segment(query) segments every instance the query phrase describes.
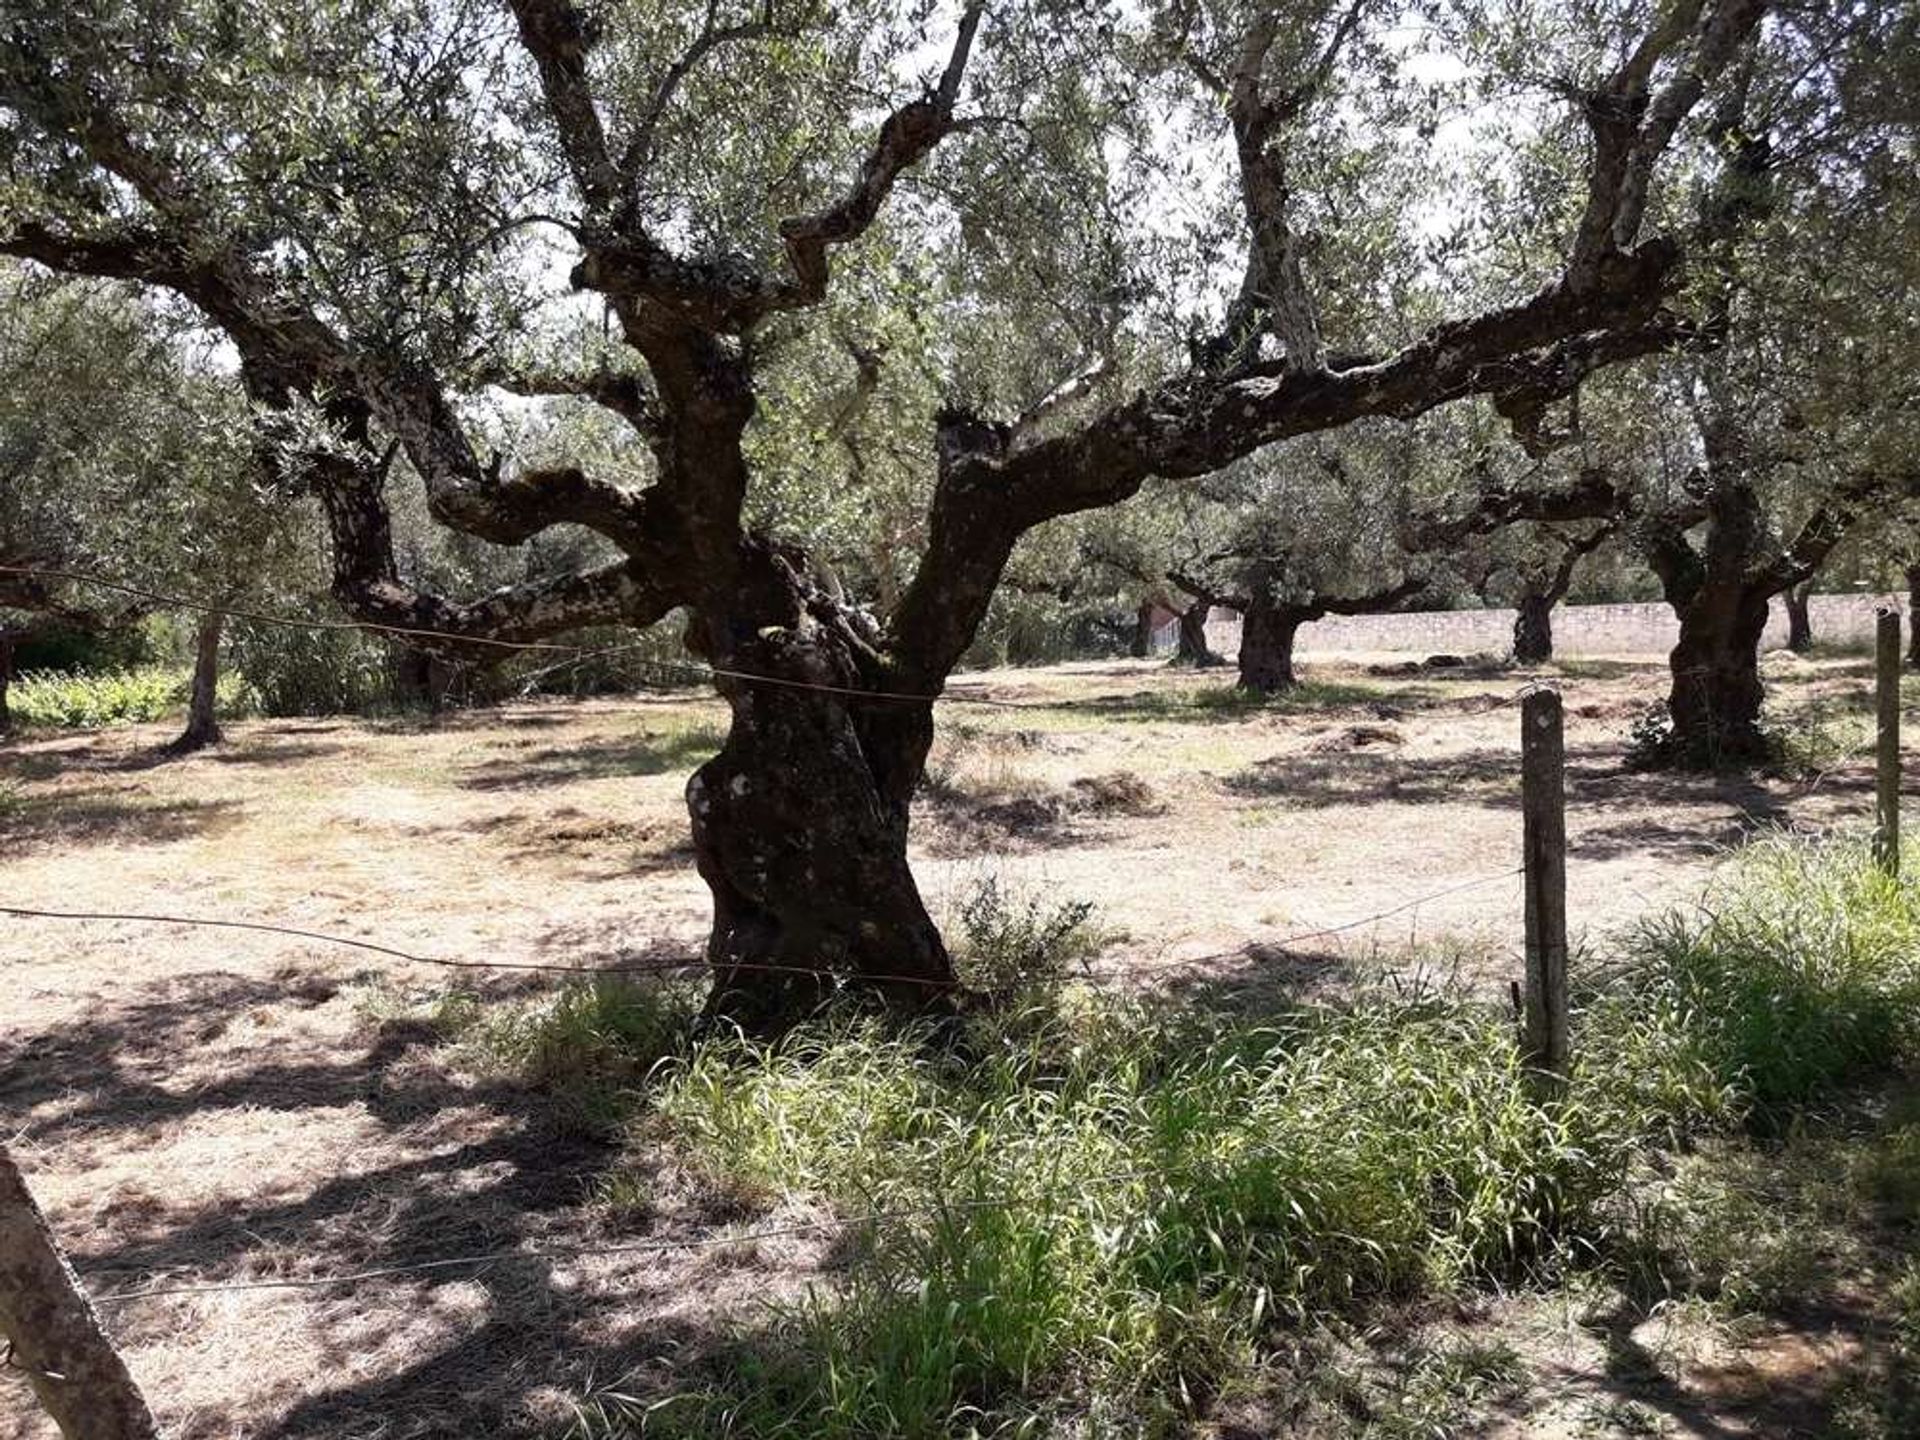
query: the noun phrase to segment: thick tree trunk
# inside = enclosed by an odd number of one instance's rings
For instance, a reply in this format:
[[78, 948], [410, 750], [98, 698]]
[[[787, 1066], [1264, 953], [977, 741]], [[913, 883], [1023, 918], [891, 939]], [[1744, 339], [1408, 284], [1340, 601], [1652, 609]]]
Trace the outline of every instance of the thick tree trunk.
[[1530, 590], [1520, 595], [1513, 630], [1513, 658], [1519, 664], [1536, 665], [1550, 661], [1554, 654], [1552, 620], [1554, 597], [1546, 593]]
[[1263, 599], [1256, 594], [1244, 613], [1238, 665], [1238, 684], [1240, 688], [1260, 694], [1277, 693], [1291, 688], [1296, 682], [1293, 660], [1297, 631], [1302, 624], [1317, 617], [1315, 612], [1297, 607], [1277, 605]]
[[1224, 664], [1223, 658], [1209, 648], [1205, 627], [1213, 605], [1208, 600], [1197, 600], [1179, 615], [1176, 663], [1192, 665], [1199, 668], [1208, 668]]
[[888, 687], [858, 613], [814, 586], [795, 555], [754, 541], [744, 562], [750, 573], [729, 613], [698, 612], [689, 639], [716, 668], [768, 679], [720, 678], [733, 715], [722, 751], [696, 771], [687, 788], [698, 868], [713, 894], [714, 920], [707, 954], [716, 971], [709, 1011], [758, 1029], [794, 1017], [844, 984], [874, 990], [899, 1008], [940, 1009], [955, 1000], [955, 976], [947, 951], [920, 897], [907, 857], [909, 810], [932, 738], [932, 701], [850, 696], [841, 691]]
[[1814, 642], [1810, 618], [1810, 599], [1813, 582], [1809, 581], [1799, 586], [1791, 587], [1782, 593], [1789, 624], [1788, 648], [1797, 654], [1805, 654], [1811, 650]]
[[1689, 603], [1677, 608], [1681, 624], [1680, 638], [1670, 656], [1671, 686], [1669, 700], [1671, 758], [1682, 765], [1707, 766], [1748, 763], [1768, 758], [1773, 751], [1759, 723], [1764, 695], [1758, 664], [1760, 642], [1767, 624], [1770, 597], [1743, 585], [1704, 585]]
[[112, 1347], [5, 1146], [0, 1143], [0, 1339], [5, 1341], [12, 1377], [24, 1380], [68, 1440], [151, 1440], [161, 1434], [137, 1386]]
[[217, 716], [218, 658], [225, 616], [211, 610], [203, 616], [197, 628], [195, 662], [191, 685], [188, 719], [185, 731], [169, 748], [174, 754], [186, 754], [217, 744], [223, 739]]
[[1137, 609], [1128, 653], [1134, 658], [1145, 658], [1151, 653], [1152, 643], [1154, 605], [1148, 601], [1142, 601]]

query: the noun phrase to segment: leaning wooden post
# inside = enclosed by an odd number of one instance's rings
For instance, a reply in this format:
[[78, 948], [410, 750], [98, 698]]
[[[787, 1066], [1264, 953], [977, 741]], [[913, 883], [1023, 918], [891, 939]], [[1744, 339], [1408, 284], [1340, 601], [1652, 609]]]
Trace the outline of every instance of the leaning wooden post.
[[1566, 862], [1563, 709], [1559, 693], [1540, 688], [1525, 695], [1522, 702], [1522, 787], [1525, 912], [1524, 1060], [1533, 1069], [1557, 1077], [1566, 1076], [1570, 1057], [1566, 922]]
[[1877, 763], [1875, 852], [1881, 866], [1890, 875], [1898, 876], [1900, 860], [1899, 804], [1901, 781], [1900, 737], [1901, 621], [1898, 610], [1888, 608], [1878, 613], [1876, 634], [1877, 706]]
[[5, 1342], [7, 1367], [24, 1377], [67, 1440], [152, 1440], [161, 1435], [143, 1396], [105, 1334], [4, 1144], [0, 1144], [0, 1339]]

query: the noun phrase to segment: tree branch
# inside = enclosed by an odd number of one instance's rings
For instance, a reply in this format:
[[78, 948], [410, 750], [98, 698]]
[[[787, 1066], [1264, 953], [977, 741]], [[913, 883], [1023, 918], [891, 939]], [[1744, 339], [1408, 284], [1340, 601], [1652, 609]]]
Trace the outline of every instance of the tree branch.
[[[1598, 90], [1582, 97], [1584, 114], [1595, 143], [1587, 200], [1570, 252], [1565, 280], [1575, 290], [1596, 283], [1602, 261], [1631, 247], [1638, 237], [1654, 168], [1688, 113], [1757, 25], [1765, 9], [1764, 0], [1721, 0], [1709, 10], [1702, 0], [1676, 0]], [[1683, 45], [1691, 51], [1668, 82], [1656, 92], [1652, 87], [1653, 74], [1663, 59]]]
[[830, 249], [860, 236], [872, 223], [900, 174], [920, 160], [956, 128], [954, 108], [985, 6], [984, 0], [968, 0], [944, 71], [934, 89], [889, 114], [852, 187], [836, 202], [817, 212], [788, 218], [779, 225], [792, 277], [772, 287], [761, 311], [793, 309], [818, 303], [825, 296], [830, 270]]
[[717, 0], [710, 0], [703, 30], [685, 53], [664, 72], [648, 104], [638, 120], [621, 159], [619, 169], [628, 186], [637, 183], [641, 167], [652, 158], [656, 132], [682, 83], [709, 55], [726, 46], [774, 33], [774, 0], [763, 0], [760, 19], [726, 26], [715, 25]]
[[607, 219], [626, 193], [621, 171], [615, 166], [587, 75], [586, 58], [597, 34], [589, 17], [569, 0], [509, 0], [524, 48], [535, 63], [545, 100], [566, 161], [590, 218]]

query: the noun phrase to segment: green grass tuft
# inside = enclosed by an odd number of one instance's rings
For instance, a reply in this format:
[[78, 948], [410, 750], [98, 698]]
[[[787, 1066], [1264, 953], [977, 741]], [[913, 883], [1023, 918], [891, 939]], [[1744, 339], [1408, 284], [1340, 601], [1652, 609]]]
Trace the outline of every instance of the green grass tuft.
[[642, 1091], [661, 1063], [685, 1050], [698, 1000], [691, 987], [637, 980], [621, 976], [600, 976], [568, 983], [539, 1000], [502, 1009], [459, 1012], [461, 1040], [488, 1064], [514, 1072], [554, 1096], [567, 1120], [586, 1133], [615, 1134], [633, 1110]]
[[[1655, 1153], [1752, 1148], [1742, 1121], [1778, 1122], [1797, 1106], [1915, 1058], [1920, 891], [1877, 874], [1862, 846], [1780, 839], [1753, 845], [1699, 915], [1673, 918], [1636, 936], [1580, 1001], [1574, 1074], [1561, 1100], [1544, 1095], [1523, 1069], [1510, 1014], [1453, 990], [1381, 991], [1256, 1018], [1094, 992], [1045, 1011], [921, 1033], [858, 1015], [832, 1016], [770, 1045], [736, 1038], [677, 1053], [657, 1043], [648, 1138], [737, 1193], [826, 1204], [857, 1221], [838, 1245], [834, 1279], [733, 1338], [664, 1403], [598, 1401], [584, 1433], [858, 1440], [868, 1437], [1179, 1433], [1260, 1367], [1286, 1335], [1404, 1301], [1599, 1266], [1651, 1295], [1701, 1295], [1736, 1311], [1810, 1294], [1821, 1259], [1795, 1240], [1871, 1193], [1891, 1215], [1913, 1205], [1909, 1129], [1898, 1127], [1863, 1160], [1805, 1155], [1846, 1180], [1837, 1188], [1769, 1189], [1765, 1158], [1718, 1181]], [[1438, 1434], [1521, 1383], [1510, 1354], [1466, 1350], [1428, 1354], [1369, 1422], [1380, 1435]], [[1074, 930], [1000, 899], [987, 930], [1051, 955]]]
[[1920, 866], [1920, 856], [1910, 854], [1904, 881], [1891, 879], [1875, 866], [1865, 841], [1834, 843], [1778, 835], [1750, 845], [1698, 915], [1675, 913], [1648, 925], [1633, 943], [1646, 1004], [1682, 1025], [1699, 1058], [1739, 1092], [1760, 1118], [1911, 1061], [1920, 1051]]

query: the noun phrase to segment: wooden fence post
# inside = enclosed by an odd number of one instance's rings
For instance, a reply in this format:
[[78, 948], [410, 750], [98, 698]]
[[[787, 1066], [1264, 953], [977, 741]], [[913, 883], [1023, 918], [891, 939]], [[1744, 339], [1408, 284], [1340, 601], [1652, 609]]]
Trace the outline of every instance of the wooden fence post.
[[1566, 921], [1566, 861], [1563, 708], [1559, 693], [1540, 688], [1525, 695], [1522, 701], [1522, 786], [1525, 916], [1524, 1055], [1528, 1066], [1559, 1078], [1566, 1075], [1570, 1056]]
[[143, 1396], [105, 1334], [5, 1145], [0, 1143], [0, 1339], [5, 1341], [7, 1365], [24, 1377], [67, 1440], [156, 1440], [160, 1433]]
[[1876, 854], [1882, 869], [1897, 877], [1900, 863], [1900, 837], [1899, 808], [1901, 780], [1900, 742], [1901, 620], [1898, 610], [1890, 608], [1879, 611], [1876, 628], [1877, 712]]

